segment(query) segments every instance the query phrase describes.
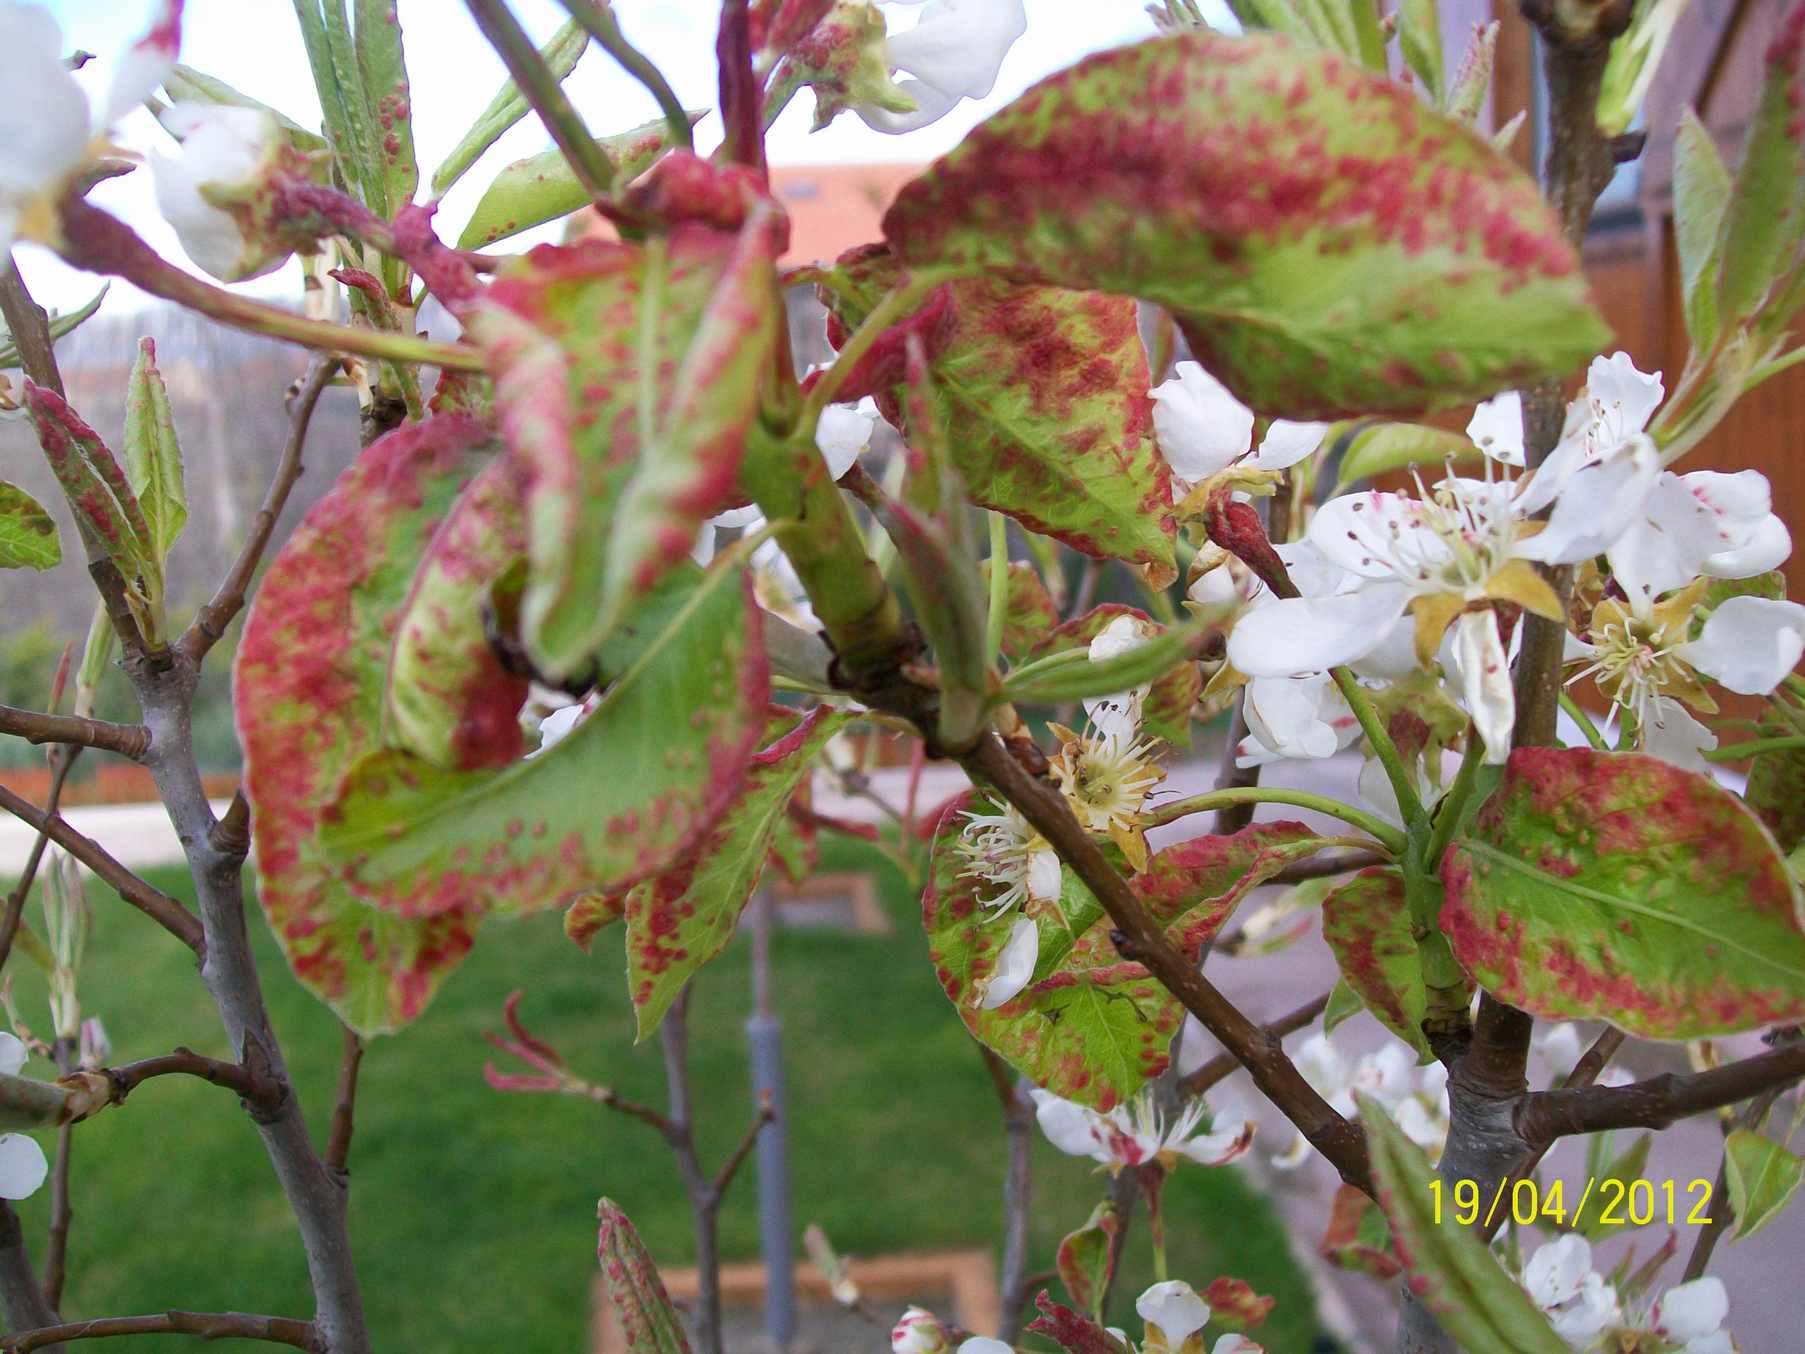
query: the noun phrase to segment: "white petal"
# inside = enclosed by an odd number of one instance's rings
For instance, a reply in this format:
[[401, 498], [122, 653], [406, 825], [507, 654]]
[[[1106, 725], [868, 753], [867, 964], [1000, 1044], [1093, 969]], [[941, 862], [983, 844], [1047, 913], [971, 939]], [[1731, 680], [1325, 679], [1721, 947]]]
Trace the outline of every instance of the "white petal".
[[1373, 1097], [1389, 1109], [1400, 1103], [1411, 1091], [1415, 1058], [1401, 1042], [1392, 1041], [1379, 1050], [1360, 1059], [1353, 1076], [1353, 1089], [1362, 1095]]
[[815, 432], [815, 441], [828, 466], [830, 478], [838, 481], [868, 448], [878, 415], [874, 402], [869, 409], [862, 400], [859, 404], [831, 404], [822, 410]]
[[1174, 375], [1149, 392], [1154, 402], [1153, 414], [1157, 444], [1174, 474], [1186, 482], [1196, 483], [1226, 468], [1232, 461], [1246, 453], [1251, 443], [1255, 415], [1196, 362], [1185, 360], [1177, 364]]
[[1401, 616], [1383, 633], [1370, 651], [1350, 664], [1356, 675], [1375, 681], [1399, 681], [1418, 669], [1414, 644], [1414, 625], [1407, 616]]
[[1049, 848], [1033, 852], [1029, 860], [1029, 893], [1031, 897], [1045, 901], [1057, 901], [1061, 894], [1063, 871], [1059, 857], [1054, 850]]
[[1466, 428], [1466, 434], [1488, 458], [1509, 466], [1522, 467], [1525, 463], [1521, 397], [1519, 392], [1507, 391], [1478, 405]]
[[1035, 1103], [1037, 1122], [1050, 1143], [1063, 1154], [1096, 1159], [1099, 1150], [1098, 1117], [1087, 1108], [1057, 1096], [1041, 1088], [1033, 1088], [1030, 1094]]
[[200, 267], [221, 280], [238, 281], [268, 273], [285, 262], [287, 255], [279, 250], [255, 248], [246, 239], [233, 216], [210, 201], [205, 190], [254, 191], [269, 171], [284, 139], [279, 123], [267, 112], [238, 106], [179, 105], [173, 114], [185, 133], [178, 154], [151, 157], [159, 209], [176, 231], [185, 251]]
[[1748, 596], [1728, 598], [1711, 613], [1697, 639], [1677, 647], [1676, 654], [1695, 669], [1729, 689], [1744, 694], [1768, 694], [1795, 668], [1805, 650], [1805, 607], [1798, 603]]
[[1399, 1103], [1394, 1116], [1397, 1126], [1411, 1141], [1434, 1157], [1439, 1155], [1445, 1143], [1448, 1127], [1446, 1120], [1434, 1116], [1420, 1100], [1411, 1096]]
[[1578, 1294], [1549, 1316], [1554, 1329], [1574, 1350], [1590, 1350], [1604, 1332], [1621, 1320], [1621, 1308], [1615, 1292], [1597, 1273], [1587, 1273]]
[[48, 1164], [42, 1148], [33, 1138], [23, 1134], [12, 1133], [0, 1136], [0, 1198], [15, 1200], [27, 1198], [40, 1188], [48, 1173]]
[[994, 1338], [979, 1336], [972, 1336], [959, 1345], [957, 1354], [1015, 1354], [1013, 1346]]
[[1281, 757], [1318, 759], [1330, 757], [1358, 736], [1358, 726], [1341, 695], [1324, 674], [1304, 677], [1256, 677], [1246, 687], [1243, 709], [1251, 734], [1267, 749]]
[[1770, 513], [1763, 518], [1740, 546], [1708, 556], [1701, 564], [1700, 572], [1709, 576], [1734, 579], [1752, 577], [1779, 567], [1790, 556], [1792, 545], [1790, 534], [1783, 520], [1776, 514]]
[[1500, 765], [1508, 758], [1515, 715], [1514, 696], [1509, 666], [1493, 613], [1488, 610], [1461, 613], [1454, 626], [1453, 656], [1460, 675], [1463, 702], [1485, 746], [1487, 764]]
[[100, 122], [103, 127], [114, 123], [148, 99], [174, 68], [179, 50], [182, 0], [162, 0], [149, 32], [124, 53], [116, 66]]
[[1288, 468], [1312, 455], [1321, 445], [1330, 425], [1317, 422], [1298, 422], [1274, 419], [1254, 455], [1246, 462], [1250, 467], [1265, 470], [1280, 470]]
[[756, 504], [749, 504], [743, 507], [727, 510], [709, 519], [709, 525], [718, 528], [755, 528], [762, 525], [764, 521], [762, 512]]
[[1514, 553], [1521, 558], [1551, 564], [1574, 563], [1603, 553], [1638, 521], [1660, 475], [1658, 455], [1650, 439], [1638, 437], [1616, 448], [1610, 455], [1580, 464], [1562, 483], [1545, 529], [1517, 546]]
[[1207, 1133], [1191, 1137], [1177, 1145], [1177, 1150], [1188, 1159], [1203, 1166], [1218, 1166], [1227, 1164], [1242, 1155], [1251, 1145], [1253, 1136], [1249, 1120], [1235, 1109], [1226, 1107], [1217, 1111], [1211, 1128]]
[[1707, 774], [1711, 773], [1711, 763], [1701, 754], [1718, 746], [1718, 736], [1697, 720], [1677, 701], [1656, 697], [1651, 703], [1648, 720], [1641, 730], [1641, 751], [1682, 769]]
[[1720, 1328], [1728, 1312], [1727, 1293], [1721, 1279], [1711, 1274], [1670, 1288], [1656, 1304], [1651, 1314], [1656, 1332], [1671, 1340], [1683, 1342], [1710, 1335]]
[[1038, 954], [1038, 927], [1031, 918], [1019, 916], [1014, 921], [1010, 936], [999, 954], [979, 1008], [986, 1010], [996, 1009], [1011, 1000], [1026, 987], [1032, 975]]
[[916, 110], [909, 112], [895, 112], [872, 105], [858, 104], [854, 110], [865, 124], [877, 132], [893, 135], [904, 134], [929, 125], [943, 117], [960, 101], [957, 95], [941, 91], [921, 81], [910, 79], [896, 82], [896, 87], [916, 101]]
[[1592, 1266], [1590, 1244], [1578, 1233], [1570, 1233], [1542, 1245], [1529, 1257], [1522, 1274], [1522, 1285], [1532, 1300], [1546, 1311], [1578, 1295]]
[[1737, 1348], [1730, 1333], [1720, 1329], [1709, 1334], [1687, 1341], [1681, 1349], [1679, 1354], [1737, 1354]]
[[1583, 393], [1606, 427], [1620, 439], [1641, 433], [1665, 396], [1661, 373], [1645, 374], [1637, 369], [1628, 353], [1620, 351], [1609, 356], [1594, 358], [1589, 366], [1586, 389]]
[[1327, 1100], [1345, 1094], [1351, 1082], [1351, 1070], [1346, 1060], [1327, 1035], [1316, 1033], [1298, 1047], [1294, 1060], [1299, 1071], [1310, 1086]]
[[930, 87], [956, 97], [981, 98], [991, 93], [1004, 56], [1026, 30], [1027, 23], [1023, 0], [935, 0], [924, 8], [914, 28], [886, 37], [890, 64], [911, 74]]
[[1571, 1022], [1560, 1022], [1549, 1027], [1537, 1035], [1533, 1043], [1534, 1052], [1546, 1063], [1552, 1080], [1562, 1080], [1579, 1061], [1583, 1051], [1581, 1040], [1577, 1026]]
[[28, 1057], [28, 1052], [23, 1042], [11, 1033], [0, 1032], [0, 1074], [17, 1075], [23, 1067]]
[[1239, 671], [1250, 676], [1284, 676], [1319, 671], [1363, 658], [1377, 646], [1404, 612], [1409, 597], [1402, 586], [1384, 583], [1333, 596], [1280, 599], [1242, 615], [1230, 634], [1227, 651], [1230, 663]]
[[1450, 557], [1446, 545], [1421, 525], [1422, 508], [1413, 497], [1387, 491], [1370, 491], [1333, 498], [1316, 513], [1307, 530], [1307, 539], [1330, 562], [1362, 578], [1385, 579], [1415, 576], [1420, 564], [1432, 569]]
[[1244, 1335], [1237, 1333], [1221, 1335], [1212, 1348], [1211, 1354], [1264, 1354], [1263, 1347]]
[[0, 4], [0, 31], [6, 38], [0, 45], [0, 191], [10, 196], [26, 197], [53, 186], [83, 160], [91, 135], [88, 103], [79, 84], [62, 63], [62, 36], [54, 17], [39, 5]]
[[1136, 1310], [1145, 1322], [1158, 1327], [1170, 1348], [1176, 1350], [1193, 1334], [1203, 1328], [1210, 1319], [1210, 1308], [1188, 1283], [1178, 1280], [1168, 1280], [1149, 1287], [1136, 1299]]
[[1150, 623], [1143, 622], [1133, 615], [1123, 614], [1112, 619], [1088, 644], [1087, 654], [1090, 661], [1099, 662], [1122, 656], [1148, 643], [1152, 637]]

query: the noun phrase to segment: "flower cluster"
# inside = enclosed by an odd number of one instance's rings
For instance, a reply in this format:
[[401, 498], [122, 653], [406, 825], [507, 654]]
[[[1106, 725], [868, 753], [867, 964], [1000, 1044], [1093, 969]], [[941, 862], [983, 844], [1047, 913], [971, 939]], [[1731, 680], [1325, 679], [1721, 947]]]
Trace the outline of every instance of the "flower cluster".
[[1723, 1323], [1728, 1313], [1728, 1296], [1721, 1280], [1711, 1275], [1672, 1286], [1640, 1316], [1632, 1316], [1625, 1307], [1640, 1282], [1622, 1270], [1608, 1277], [1594, 1270], [1590, 1243], [1581, 1235], [1570, 1233], [1539, 1246], [1524, 1264], [1518, 1280], [1567, 1345], [1576, 1352], [1633, 1349], [1651, 1354], [1733, 1354], [1738, 1347]]
[[[1110, 1327], [1106, 1331], [1123, 1348], [1138, 1354], [1206, 1354], [1262, 1354], [1263, 1347], [1243, 1334], [1225, 1333], [1206, 1346], [1203, 1331], [1212, 1319], [1212, 1309], [1191, 1285], [1181, 1280], [1166, 1280], [1150, 1286], [1136, 1299], [1136, 1312], [1143, 1321], [1143, 1339], [1137, 1344], [1131, 1343], [1125, 1329]], [[954, 1349], [944, 1324], [929, 1311], [910, 1306], [891, 1331], [892, 1354], [946, 1354]], [[957, 1345], [956, 1354], [1014, 1354], [1014, 1346], [991, 1337], [973, 1336]]]
[[[1294, 1060], [1305, 1079], [1337, 1112], [1349, 1117], [1356, 1116], [1355, 1096], [1371, 1098], [1381, 1105], [1410, 1139], [1438, 1161], [1450, 1128], [1446, 1069], [1437, 1061], [1418, 1067], [1415, 1053], [1395, 1038], [1373, 1052], [1352, 1060], [1325, 1034], [1318, 1033], [1300, 1046]], [[1313, 1149], [1300, 1133], [1272, 1162], [1281, 1169], [1294, 1169], [1308, 1160]]]
[[1092, 1159], [1113, 1172], [1155, 1165], [1169, 1172], [1181, 1159], [1208, 1166], [1224, 1165], [1242, 1155], [1251, 1144], [1255, 1128], [1236, 1106], [1212, 1111], [1201, 1098], [1193, 1100], [1169, 1122], [1156, 1104], [1151, 1087], [1105, 1115], [1036, 1087], [1032, 1092], [1038, 1124], [1050, 1142], [1064, 1154]]

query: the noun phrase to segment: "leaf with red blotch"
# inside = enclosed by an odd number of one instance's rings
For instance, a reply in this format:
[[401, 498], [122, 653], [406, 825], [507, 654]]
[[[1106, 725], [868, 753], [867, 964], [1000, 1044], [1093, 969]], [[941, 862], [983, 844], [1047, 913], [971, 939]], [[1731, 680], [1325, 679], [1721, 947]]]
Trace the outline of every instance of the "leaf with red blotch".
[[632, 888], [625, 897], [626, 949], [629, 994], [635, 1008], [639, 1040], [650, 1034], [693, 975], [726, 947], [765, 868], [775, 835], [793, 795], [813, 768], [828, 740], [848, 722], [849, 717], [822, 705], [798, 721], [793, 710], [777, 710], [768, 733], [774, 741], [753, 755], [737, 796], [705, 839], [667, 871]]
[[763, 737], [769, 680], [750, 577], [734, 558], [724, 557], [694, 587], [675, 616], [606, 690], [596, 708], [553, 746], [498, 770], [447, 771], [402, 750], [388, 750], [366, 757], [347, 772], [321, 832], [324, 849], [357, 894], [384, 910], [416, 918], [469, 907], [513, 915], [550, 908], [583, 892], [620, 890], [667, 869], [708, 834], [737, 796], [751, 756]]
[[416, 1017], [470, 947], [478, 909], [454, 910], [426, 920], [404, 919], [375, 909], [352, 894], [328, 866], [317, 839], [320, 822], [348, 768], [376, 748], [391, 638], [417, 562], [459, 492], [500, 450], [489, 429], [470, 420], [450, 416], [402, 428], [372, 444], [312, 509], [272, 562], [252, 604], [235, 665], [235, 699], [261, 906], [298, 979], [362, 1035], [393, 1031]]
[[[1043, 637], [1059, 625], [1058, 615], [1052, 599], [1034, 566], [1026, 561], [1009, 562], [1004, 619], [1001, 636], [1001, 655], [1012, 664], [1020, 664]], [[988, 596], [991, 562], [988, 558], [980, 564], [981, 582]]]
[[1373, 1200], [1356, 1188], [1344, 1184], [1339, 1186], [1333, 1199], [1328, 1223], [1318, 1249], [1320, 1255], [1338, 1268], [1368, 1274], [1383, 1281], [1394, 1277], [1404, 1269], [1391, 1242], [1389, 1225], [1384, 1214]]
[[463, 770], [502, 766], [520, 757], [525, 749], [519, 714], [529, 691], [527, 680], [503, 668], [489, 640], [483, 609], [493, 584], [525, 550], [517, 469], [511, 458], [498, 458], [467, 486], [430, 542], [398, 621], [387, 679], [385, 706], [387, 740], [444, 769]]
[[498, 417], [523, 480], [529, 569], [522, 605], [523, 640], [541, 670], [554, 678], [577, 673], [643, 594], [686, 558], [701, 524], [728, 503], [783, 314], [773, 263], [782, 222], [766, 209], [754, 208], [737, 236], [696, 224], [640, 244], [593, 241], [569, 248], [542, 246], [500, 273], [473, 328], [492, 359]]
[[[1143, 704], [1144, 731], [1181, 747], [1191, 746], [1191, 712], [1204, 686], [1196, 662], [1186, 659], [1155, 680]], [[1164, 634], [1168, 627], [1152, 621], [1146, 612], [1120, 603], [1105, 603], [1044, 633], [1027, 654], [1027, 662], [1087, 645], [1116, 618], [1127, 616], [1153, 627], [1155, 633]]]
[[[1039, 951], [1031, 981], [1017, 997], [990, 1011], [977, 1007], [1013, 925], [1010, 917], [986, 918], [979, 902], [983, 883], [963, 873], [968, 863], [957, 846], [962, 810], [995, 811], [983, 801], [968, 797], [950, 803], [940, 820], [922, 915], [937, 978], [971, 1033], [1036, 1083], [1055, 1093], [1106, 1112], [1168, 1066], [1168, 1044], [1183, 1016], [1181, 1005], [1140, 965], [1120, 960], [1101, 906], [1069, 870], [1063, 872], [1059, 917], [1048, 907], [1036, 917]], [[1300, 823], [1259, 824], [1231, 837], [1201, 837], [1158, 852], [1132, 883], [1137, 896], [1174, 943], [1193, 956], [1222, 926], [1245, 894], [1287, 863], [1321, 848], [1322, 840]]]
[[1641, 1037], [1679, 1040], [1741, 1031], [1805, 1017], [1805, 946], [1799, 890], [1769, 832], [1751, 810], [1712, 779], [1647, 756], [1580, 749], [1525, 749], [1513, 751], [1499, 785], [1440, 863], [1446, 898], [1440, 921], [1456, 957], [1488, 991], [1521, 1008], [1547, 1018], [1597, 1018]]
[[624, 891], [617, 890], [609, 892], [593, 892], [580, 895], [571, 902], [565, 913], [563, 925], [566, 936], [586, 953], [590, 951], [595, 936], [607, 927], [621, 920], [624, 915], [626, 896]]
[[143, 570], [159, 567], [150, 545], [151, 533], [136, 496], [114, 454], [97, 434], [57, 392], [26, 382], [26, 403], [44, 454], [63, 491], [89, 555], [115, 560], [129, 580]]
[[1425, 1055], [1428, 1051], [1420, 1024], [1428, 1007], [1422, 965], [1412, 927], [1401, 874], [1396, 869], [1376, 867], [1362, 870], [1327, 894], [1322, 903], [1322, 933], [1348, 986], [1388, 1029]]
[[1036, 1297], [1036, 1306], [1042, 1315], [1025, 1328], [1032, 1333], [1047, 1336], [1070, 1354], [1128, 1354], [1128, 1347], [1087, 1317], [1054, 1301], [1043, 1291]]
[[629, 1354], [690, 1354], [680, 1319], [671, 1304], [657, 1268], [629, 1219], [616, 1203], [604, 1197], [598, 1204], [598, 1257], [608, 1294]]
[[1267, 415], [1310, 419], [1408, 412], [1463, 403], [1578, 366], [1609, 339], [1573, 249], [1533, 180], [1468, 128], [1425, 107], [1411, 89], [1333, 54], [1271, 36], [1183, 32], [1097, 54], [1037, 84], [900, 191], [883, 224], [886, 237], [906, 265], [989, 273], [1012, 281], [1117, 293], [1162, 304], [1175, 316], [1199, 360], [1246, 404]]
[[1120, 1215], [1112, 1203], [1105, 1199], [1097, 1205], [1083, 1226], [1063, 1238], [1056, 1253], [1056, 1269], [1069, 1295], [1078, 1306], [1094, 1316], [1098, 1314], [1111, 1277], [1111, 1259], [1114, 1254], [1121, 1227]]
[[[929, 359], [931, 409], [971, 501], [1002, 512], [1093, 557], [1119, 559], [1171, 575], [1174, 531], [1169, 471], [1153, 440], [1149, 371], [1132, 300], [1093, 292], [1016, 286], [992, 279], [966, 279], [929, 298], [920, 314], [936, 313], [923, 335]], [[903, 271], [886, 248], [876, 244], [843, 254], [819, 292], [830, 311], [830, 338], [843, 343]], [[895, 360], [862, 366], [867, 388], [845, 390], [845, 399], [873, 393], [888, 419], [912, 438], [915, 420], [903, 400], [902, 346], [893, 344]]]
[[37, 500], [24, 490], [6, 481], [0, 481], [0, 568], [29, 568], [40, 571], [54, 567], [63, 559], [56, 522]]
[[1276, 1305], [1276, 1297], [1257, 1295], [1246, 1281], [1230, 1277], [1219, 1277], [1208, 1284], [1201, 1294], [1209, 1308], [1213, 1322], [1232, 1332], [1240, 1332], [1256, 1328], [1263, 1323]]
[[1460, 1224], [1431, 1191], [1435, 1173], [1422, 1150], [1408, 1139], [1375, 1100], [1362, 1097], [1361, 1112], [1381, 1206], [1390, 1223], [1397, 1251], [1408, 1274], [1407, 1286], [1438, 1319], [1458, 1346], [1474, 1354], [1567, 1354], [1568, 1344], [1555, 1332], [1548, 1319], [1476, 1234]]
[[1781, 851], [1791, 854], [1805, 841], [1805, 749], [1786, 748], [1764, 753], [1755, 758], [1750, 768], [1743, 797], [1773, 833]]

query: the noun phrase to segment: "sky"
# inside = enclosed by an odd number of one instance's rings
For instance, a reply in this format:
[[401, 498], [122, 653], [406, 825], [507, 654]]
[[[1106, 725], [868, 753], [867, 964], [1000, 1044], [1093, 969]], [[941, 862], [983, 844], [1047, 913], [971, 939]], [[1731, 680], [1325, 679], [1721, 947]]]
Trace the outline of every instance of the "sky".
[[[1141, 0], [1026, 0], [1029, 30], [1008, 54], [990, 97], [961, 104], [937, 124], [903, 136], [877, 134], [848, 112], [820, 133], [811, 133], [812, 94], [799, 94], [773, 128], [767, 145], [774, 165], [925, 162], [951, 149], [969, 129], [1041, 78], [1092, 52], [1149, 36], [1155, 31]], [[291, 0], [187, 0], [182, 59], [310, 126], [318, 127], [318, 110]], [[413, 90], [416, 144], [424, 181], [502, 84], [504, 71], [458, 0], [398, 0]], [[713, 44], [718, 0], [615, 0], [614, 7], [629, 38], [660, 67], [686, 107], [713, 107], [716, 101]], [[95, 104], [103, 97], [116, 57], [145, 28], [152, 0], [51, 0], [68, 48], [97, 54], [80, 75]], [[593, 46], [565, 85], [596, 135], [625, 130], [658, 115], [650, 96]], [[442, 238], [454, 239], [491, 177], [508, 161], [549, 148], [550, 138], [529, 114], [446, 196], [437, 223]], [[157, 214], [148, 168], [98, 186], [90, 198], [126, 220], [171, 261], [190, 267], [175, 238]], [[43, 305], [71, 310], [94, 294], [98, 281], [67, 267], [42, 248], [26, 245], [16, 252], [21, 271]], [[172, 150], [174, 144], [142, 110], [118, 125], [117, 142], [140, 151]], [[553, 0], [515, 0], [513, 9], [536, 42], [549, 37], [567, 15]], [[299, 270], [293, 265], [244, 287], [263, 296], [298, 296]], [[131, 309], [146, 300], [124, 283], [114, 283], [107, 309]], [[911, 3], [885, 4], [893, 31], [909, 27], [919, 9]], [[708, 151], [720, 138], [718, 118], [710, 116], [697, 130], [698, 150]], [[507, 247], [522, 247], [536, 238], [526, 234]]]

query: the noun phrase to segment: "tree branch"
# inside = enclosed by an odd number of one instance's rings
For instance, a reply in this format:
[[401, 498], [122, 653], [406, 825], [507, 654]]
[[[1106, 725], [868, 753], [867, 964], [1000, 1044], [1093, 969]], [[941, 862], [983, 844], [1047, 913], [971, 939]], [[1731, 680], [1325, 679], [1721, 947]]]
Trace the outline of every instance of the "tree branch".
[[[1236, 1071], [1242, 1065], [1231, 1054], [1220, 1054], [1177, 1081], [1176, 1089], [1180, 1096], [1189, 1098], [1201, 1095]], [[1264, 1034], [1275, 1040], [1302, 1029], [1314, 1022], [1326, 1008], [1330, 995], [1325, 993], [1263, 1026]]]
[[[4, 915], [0, 920], [0, 971], [4, 970], [22, 922], [23, 910], [50, 839], [41, 826], [34, 840], [23, 869], [6, 903]], [[66, 780], [81, 749], [64, 745], [54, 751], [50, 757], [51, 779], [47, 799], [46, 819], [55, 819]]]
[[158, 1315], [107, 1318], [27, 1329], [0, 1337], [0, 1350], [7, 1354], [26, 1354], [65, 1341], [151, 1334], [193, 1335], [208, 1340], [231, 1338], [250, 1339], [286, 1345], [320, 1354], [326, 1348], [313, 1324], [307, 1320], [238, 1313], [203, 1313], [172, 1310]]
[[334, 355], [315, 355], [290, 402], [290, 432], [243, 547], [210, 601], [201, 608], [179, 642], [183, 652], [197, 663], [221, 637], [244, 605], [247, 591], [286, 502], [302, 472], [305, 439], [317, 402], [342, 362]]
[[775, 1120], [775, 1111], [767, 1096], [762, 1099], [760, 1107], [739, 1144], [717, 1172], [712, 1182], [711, 1187], [717, 1201], [722, 1198], [756, 1143], [762, 1130]]
[[201, 922], [178, 901], [159, 891], [117, 861], [101, 847], [54, 814], [46, 813], [0, 784], [0, 808], [32, 826], [87, 867], [129, 903], [153, 919], [199, 955], [205, 950]]
[[170, 1053], [103, 1070], [99, 1073], [113, 1083], [113, 1102], [120, 1103], [144, 1081], [164, 1075], [188, 1075], [230, 1089], [250, 1105], [266, 1110], [275, 1108], [286, 1094], [286, 1088], [242, 1064], [221, 1061], [199, 1054], [184, 1046], [179, 1046]]
[[1805, 1078], [1805, 1043], [1793, 1043], [1728, 1065], [1693, 1074], [1668, 1073], [1624, 1086], [1551, 1090], [1526, 1096], [1516, 1115], [1517, 1130], [1524, 1140], [1538, 1149], [1563, 1136], [1594, 1133], [1619, 1128], [1665, 1128], [1677, 1120], [1753, 1098], [1761, 1093]]
[[1009, 1064], [987, 1046], [979, 1045], [999, 1098], [1007, 1148], [1007, 1161], [1004, 1192], [1004, 1236], [1000, 1299], [1001, 1311], [998, 1337], [1008, 1344], [1019, 1335], [1032, 1286], [1028, 1268], [1029, 1233], [1032, 1192], [1032, 1159], [1034, 1112]]
[[327, 1170], [341, 1179], [347, 1176], [347, 1161], [353, 1135], [356, 1096], [360, 1069], [365, 1047], [362, 1038], [346, 1025], [343, 1029], [343, 1045], [336, 1100], [324, 1162]]
[[1072, 815], [1056, 788], [1027, 774], [995, 736], [987, 733], [962, 760], [968, 772], [993, 784], [1048, 841], [1098, 899], [1120, 932], [1118, 947], [1127, 958], [1144, 965], [1250, 1073], [1256, 1085], [1340, 1173], [1345, 1181], [1370, 1194], [1374, 1192], [1362, 1133], [1325, 1102], [1285, 1054], [1280, 1042], [1259, 1028], [1185, 959], [1148, 915], [1135, 894]]
[[0, 733], [21, 737], [36, 745], [47, 743], [95, 748], [115, 753], [135, 761], [140, 760], [149, 747], [151, 733], [142, 725], [125, 725], [77, 716], [43, 713], [0, 704]]
[[4, 315], [13, 345], [18, 350], [22, 368], [31, 381], [62, 396], [65, 390], [56, 358], [47, 313], [36, 303], [9, 253], [0, 267], [0, 314]]
[[[45, 1299], [27, 1249], [18, 1216], [10, 1201], [0, 1200], [0, 1303], [3, 1307], [7, 1326], [16, 1330], [38, 1327], [53, 1327], [60, 1318], [56, 1309]], [[46, 1348], [57, 1343], [62, 1337], [41, 1341], [35, 1348]]]
[[694, 1335], [701, 1354], [722, 1354], [718, 1236], [718, 1196], [703, 1171], [694, 1145], [691, 1088], [689, 1074], [687, 1012], [690, 989], [686, 986], [671, 1006], [659, 1028], [665, 1061], [669, 1111], [667, 1133], [690, 1204], [696, 1239], [697, 1296], [694, 1317]]

